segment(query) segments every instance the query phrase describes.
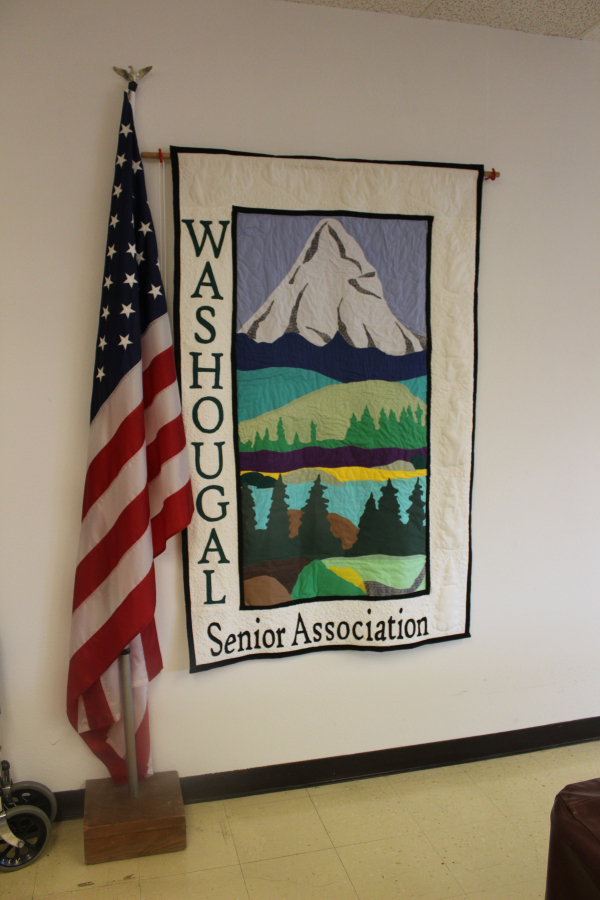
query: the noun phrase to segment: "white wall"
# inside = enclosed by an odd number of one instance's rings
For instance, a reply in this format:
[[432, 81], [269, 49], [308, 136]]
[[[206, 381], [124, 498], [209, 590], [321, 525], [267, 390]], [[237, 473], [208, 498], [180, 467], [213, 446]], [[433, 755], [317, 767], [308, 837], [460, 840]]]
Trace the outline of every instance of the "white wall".
[[[71, 728], [64, 713], [71, 599], [85, 463], [93, 359], [111, 182], [123, 84], [111, 70], [112, 64], [155, 67], [138, 92], [137, 129], [142, 149], [178, 144], [277, 153], [476, 163], [502, 170], [500, 182], [485, 185], [481, 247], [479, 368], [473, 518], [472, 638], [394, 654], [322, 653], [270, 661], [250, 661], [196, 675], [188, 675], [179, 540], [159, 561], [159, 628], [166, 666], [151, 690], [151, 721], [156, 767], [191, 775], [481, 734], [597, 715], [600, 680], [600, 480], [599, 355], [600, 323], [600, 45], [273, 0], [78, 0], [4, 0], [0, 27], [1, 229], [0, 415], [2, 444], [0, 519], [0, 741], [17, 777], [41, 779], [56, 790], [76, 788], [106, 772]], [[146, 165], [155, 221], [158, 217], [157, 165]]]

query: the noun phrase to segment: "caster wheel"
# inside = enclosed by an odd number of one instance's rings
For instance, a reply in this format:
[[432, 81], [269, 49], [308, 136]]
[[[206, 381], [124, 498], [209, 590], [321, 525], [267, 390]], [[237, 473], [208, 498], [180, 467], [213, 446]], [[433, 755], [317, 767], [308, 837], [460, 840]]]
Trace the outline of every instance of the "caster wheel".
[[11, 794], [13, 802], [19, 807], [24, 805], [37, 807], [43, 811], [52, 823], [55, 819], [57, 811], [57, 803], [54, 794], [43, 784], [32, 781], [21, 781], [11, 786]]
[[24, 846], [20, 848], [13, 847], [0, 838], [0, 872], [5, 872], [23, 868], [33, 863], [46, 847], [50, 839], [51, 825], [49, 818], [41, 809], [33, 806], [19, 806], [7, 810], [7, 821], [11, 830], [16, 837], [24, 841]]

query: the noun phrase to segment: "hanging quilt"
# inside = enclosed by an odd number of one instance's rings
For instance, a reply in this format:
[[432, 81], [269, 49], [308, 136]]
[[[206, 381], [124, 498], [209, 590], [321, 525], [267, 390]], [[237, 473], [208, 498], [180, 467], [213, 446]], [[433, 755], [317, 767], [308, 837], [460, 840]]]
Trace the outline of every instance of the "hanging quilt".
[[482, 167], [276, 157], [172, 147], [176, 244], [175, 313], [183, 407], [196, 511], [184, 540], [184, 573], [191, 672], [257, 657], [274, 657], [325, 649], [389, 650], [469, 636], [470, 528], [475, 372], [475, 316]]

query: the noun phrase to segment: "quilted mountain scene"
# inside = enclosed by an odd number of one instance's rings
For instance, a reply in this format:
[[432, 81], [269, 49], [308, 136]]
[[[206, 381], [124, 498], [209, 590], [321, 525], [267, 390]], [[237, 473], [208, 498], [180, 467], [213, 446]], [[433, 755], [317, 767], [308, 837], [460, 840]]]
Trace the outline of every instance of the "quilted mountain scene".
[[319, 599], [391, 599], [428, 593], [428, 330], [430, 218], [424, 217], [314, 213], [285, 213], [237, 208], [234, 213], [237, 328], [235, 351], [240, 510], [239, 521], [242, 580], [242, 608], [278, 606]]

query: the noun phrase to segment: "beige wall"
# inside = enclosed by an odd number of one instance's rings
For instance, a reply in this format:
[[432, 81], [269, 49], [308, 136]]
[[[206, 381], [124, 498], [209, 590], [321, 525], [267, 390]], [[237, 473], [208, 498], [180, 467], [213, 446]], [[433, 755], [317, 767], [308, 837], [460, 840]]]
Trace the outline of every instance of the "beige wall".
[[[84, 473], [93, 357], [121, 87], [111, 65], [155, 66], [138, 92], [137, 129], [142, 149], [175, 144], [279, 153], [476, 163], [502, 170], [501, 180], [484, 188], [479, 311], [480, 349], [473, 517], [472, 638], [392, 654], [322, 653], [274, 661], [251, 661], [197, 675], [188, 675], [179, 543], [175, 539], [159, 563], [159, 629], [166, 667], [151, 688], [151, 719], [156, 767], [188, 775], [425, 742], [597, 715], [600, 680], [599, 426], [600, 310], [600, 45], [273, 0], [51, 0], [4, 0], [0, 25], [0, 254], [0, 412], [2, 451], [0, 518], [0, 741], [17, 777], [42, 780], [57, 790], [76, 788], [105, 771], [69, 726], [64, 713], [71, 597]], [[146, 165], [155, 221], [159, 218], [157, 165]]]

